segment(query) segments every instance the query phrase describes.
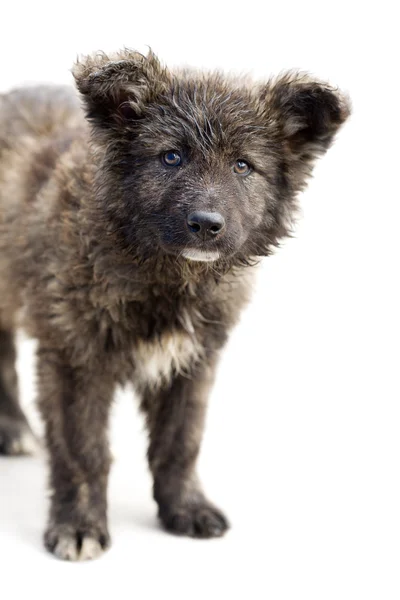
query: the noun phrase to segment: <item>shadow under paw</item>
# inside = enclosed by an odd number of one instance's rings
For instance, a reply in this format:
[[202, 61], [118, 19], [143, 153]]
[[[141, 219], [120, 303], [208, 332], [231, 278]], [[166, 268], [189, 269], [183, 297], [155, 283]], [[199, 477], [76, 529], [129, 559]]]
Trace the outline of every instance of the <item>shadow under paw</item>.
[[175, 507], [164, 513], [160, 513], [160, 518], [167, 531], [180, 535], [185, 535], [197, 538], [204, 538], [221, 537], [229, 528], [229, 522], [223, 513], [214, 506], [205, 503], [199, 505]]
[[76, 561], [91, 560], [99, 557], [110, 545], [110, 537], [105, 527], [99, 526], [83, 526], [79, 527], [72, 525], [52, 525], [47, 530], [44, 537], [45, 547], [58, 558], [63, 560]]
[[34, 454], [38, 449], [39, 445], [28, 425], [25, 420], [4, 416], [0, 416], [0, 455], [14, 456]]

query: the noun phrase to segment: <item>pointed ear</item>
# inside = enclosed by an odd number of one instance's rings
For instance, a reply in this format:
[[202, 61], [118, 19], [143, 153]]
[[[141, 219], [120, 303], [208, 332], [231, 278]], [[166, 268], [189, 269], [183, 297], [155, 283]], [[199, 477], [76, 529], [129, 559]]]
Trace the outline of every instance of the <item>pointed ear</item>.
[[326, 152], [332, 142], [337, 131], [350, 114], [350, 101], [343, 93], [325, 83], [314, 80], [305, 74], [289, 72], [268, 83], [264, 91], [264, 99], [269, 118], [277, 122], [283, 140], [290, 153], [310, 164], [319, 156]]
[[136, 51], [124, 50], [110, 56], [103, 53], [99, 53], [79, 59], [74, 66], [72, 71], [78, 89], [82, 95], [86, 106], [88, 119], [101, 128], [110, 129], [118, 128], [129, 120], [142, 117], [146, 104], [156, 97], [163, 90], [165, 81], [165, 72], [157, 58], [151, 51], [146, 57]]

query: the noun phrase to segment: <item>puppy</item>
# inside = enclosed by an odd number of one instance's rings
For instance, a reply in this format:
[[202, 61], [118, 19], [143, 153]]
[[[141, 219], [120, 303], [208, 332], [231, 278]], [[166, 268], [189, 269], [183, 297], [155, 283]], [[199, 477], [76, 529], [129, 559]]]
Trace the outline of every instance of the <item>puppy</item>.
[[97, 558], [109, 545], [106, 492], [110, 461], [107, 432], [110, 405], [116, 385], [132, 382], [139, 395], [149, 431], [148, 458], [160, 520], [168, 531], [196, 537], [221, 536], [228, 527], [226, 516], [205, 497], [195, 471], [208, 397], [221, 350], [248, 297], [255, 264], [260, 256], [268, 256], [290, 230], [298, 193], [303, 189], [316, 158], [327, 150], [350, 111], [347, 99], [335, 89], [300, 73], [288, 73], [262, 84], [194, 70], [169, 71], [151, 52], [146, 56], [126, 49], [110, 57], [100, 53], [81, 59], [72, 70], [84, 107], [72, 89], [44, 87], [20, 89], [0, 97], [0, 449], [5, 455], [29, 452], [33, 437], [18, 403], [13, 334], [19, 326], [38, 340], [38, 404], [43, 417], [50, 462], [51, 509], [44, 539], [47, 549], [59, 558], [71, 560]]

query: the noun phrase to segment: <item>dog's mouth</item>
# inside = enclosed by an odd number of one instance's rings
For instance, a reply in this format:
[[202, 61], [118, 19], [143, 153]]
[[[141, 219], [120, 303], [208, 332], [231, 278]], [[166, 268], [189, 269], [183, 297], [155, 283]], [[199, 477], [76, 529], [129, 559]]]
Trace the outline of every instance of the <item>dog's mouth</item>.
[[182, 259], [192, 262], [198, 262], [209, 263], [214, 262], [223, 257], [223, 253], [218, 249], [214, 248], [214, 249], [186, 247], [182, 248], [163, 245], [163, 251], [167, 254]]
[[217, 261], [229, 261], [232, 256], [236, 254], [242, 245], [243, 234], [240, 230], [237, 235], [226, 235], [217, 240], [211, 240], [203, 242], [199, 240], [193, 240], [187, 237], [181, 240], [177, 240], [175, 235], [163, 232], [159, 232], [159, 248], [166, 254], [174, 256], [178, 259], [195, 263], [213, 263]]
[[220, 258], [220, 252], [215, 250], [209, 250], [189, 249], [185, 249], [180, 255], [190, 261], [201, 262], [214, 262]]
[[154, 224], [154, 245], [158, 241], [159, 250], [165, 254], [173, 256], [177, 259], [194, 263], [213, 263], [217, 261], [227, 263], [241, 248], [246, 238], [246, 234], [240, 222], [234, 221], [230, 223], [223, 221], [223, 227], [220, 233], [213, 231], [214, 223], [205, 233], [194, 229], [196, 224], [194, 214], [199, 222], [199, 228], [203, 225], [201, 219], [212, 218], [216, 221], [218, 213], [200, 213], [192, 213], [193, 220], [191, 220], [193, 232], [182, 220], [166, 219], [161, 227], [158, 222]]

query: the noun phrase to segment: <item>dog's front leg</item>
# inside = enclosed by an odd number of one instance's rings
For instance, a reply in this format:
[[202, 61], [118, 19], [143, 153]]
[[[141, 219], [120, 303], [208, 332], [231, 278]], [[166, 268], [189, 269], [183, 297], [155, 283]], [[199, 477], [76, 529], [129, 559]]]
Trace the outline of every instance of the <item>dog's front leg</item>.
[[159, 508], [159, 516], [166, 529], [175, 533], [198, 537], [212, 537], [221, 535], [228, 529], [228, 523], [223, 513], [206, 499], [196, 474], [196, 464], [201, 442], [209, 390], [213, 381], [214, 365], [202, 366], [196, 369], [190, 377], [186, 375], [176, 375], [169, 384], [160, 386], [157, 390], [148, 389], [144, 392], [142, 406], [146, 414], [150, 440], [148, 452], [149, 465], [154, 479], [154, 496]]
[[60, 559], [79, 560], [95, 558], [110, 544], [107, 526], [107, 484], [110, 461], [107, 433], [108, 415], [114, 389], [112, 378], [106, 376], [104, 372], [89, 372], [83, 368], [72, 368], [60, 352], [41, 347], [38, 352], [39, 404], [46, 426], [46, 438], [50, 461], [51, 506], [48, 527], [45, 534], [45, 546]]

